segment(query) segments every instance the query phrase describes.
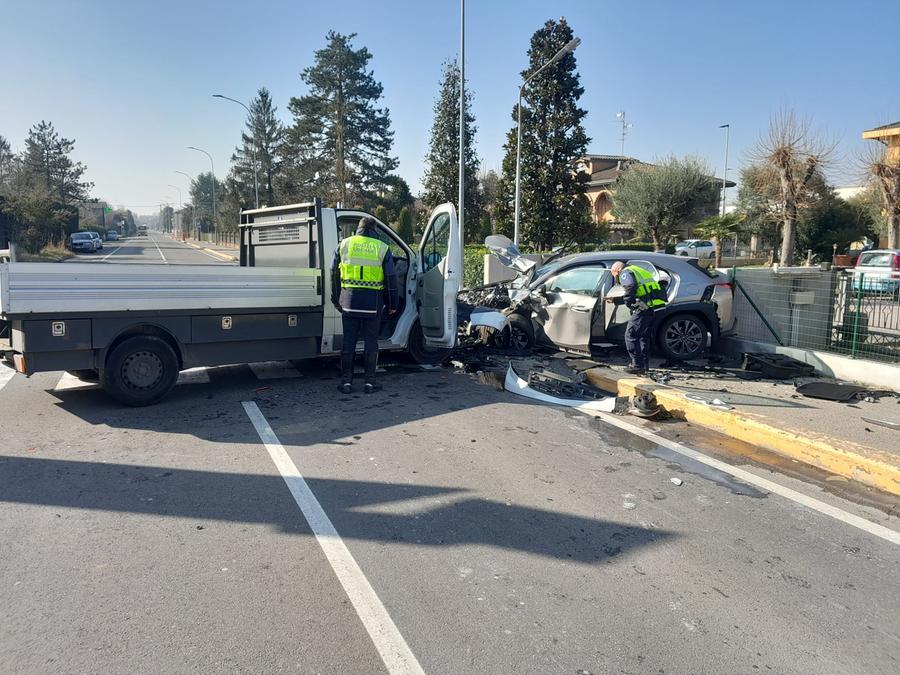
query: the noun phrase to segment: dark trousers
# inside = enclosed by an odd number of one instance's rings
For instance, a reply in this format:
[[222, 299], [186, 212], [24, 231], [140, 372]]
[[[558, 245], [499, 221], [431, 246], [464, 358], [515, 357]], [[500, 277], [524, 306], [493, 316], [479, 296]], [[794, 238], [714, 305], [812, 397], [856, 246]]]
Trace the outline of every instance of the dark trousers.
[[628, 322], [625, 333], [625, 345], [631, 361], [632, 366], [644, 369], [649, 369], [650, 345], [651, 345], [654, 314], [652, 310], [634, 311]]
[[352, 367], [356, 346], [359, 339], [363, 337], [365, 348], [365, 374], [367, 382], [374, 382], [377, 365], [378, 347], [378, 337], [381, 319], [380, 314], [370, 317], [357, 317], [342, 313], [343, 339], [341, 352], [342, 376], [345, 381], [352, 381]]

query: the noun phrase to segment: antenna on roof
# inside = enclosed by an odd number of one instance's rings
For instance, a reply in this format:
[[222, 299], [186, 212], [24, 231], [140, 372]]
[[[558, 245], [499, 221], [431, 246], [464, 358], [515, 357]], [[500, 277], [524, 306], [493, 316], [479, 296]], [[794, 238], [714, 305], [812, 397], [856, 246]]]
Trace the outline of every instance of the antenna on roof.
[[624, 156], [625, 139], [628, 131], [634, 126], [626, 121], [626, 114], [624, 109], [616, 114], [616, 118], [621, 121], [622, 128], [621, 133], [620, 139], [621, 143], [621, 156], [625, 157]]

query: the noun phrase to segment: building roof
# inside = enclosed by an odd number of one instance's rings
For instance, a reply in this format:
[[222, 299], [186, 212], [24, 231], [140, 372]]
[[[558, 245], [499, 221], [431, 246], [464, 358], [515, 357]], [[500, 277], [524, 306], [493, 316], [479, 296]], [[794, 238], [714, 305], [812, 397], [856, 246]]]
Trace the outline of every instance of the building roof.
[[890, 136], [895, 136], [900, 135], [900, 121], [880, 126], [863, 132], [863, 139], [878, 139]]
[[[587, 184], [588, 187], [602, 187], [614, 184], [623, 170], [618, 164], [592, 173]], [[630, 164], [652, 165], [634, 158], [617, 155], [586, 155], [583, 159], [590, 159], [609, 160]], [[730, 180], [726, 181], [726, 187], [735, 187], [736, 183]], [[721, 177], [712, 176], [713, 180], [718, 183], [723, 182]]]

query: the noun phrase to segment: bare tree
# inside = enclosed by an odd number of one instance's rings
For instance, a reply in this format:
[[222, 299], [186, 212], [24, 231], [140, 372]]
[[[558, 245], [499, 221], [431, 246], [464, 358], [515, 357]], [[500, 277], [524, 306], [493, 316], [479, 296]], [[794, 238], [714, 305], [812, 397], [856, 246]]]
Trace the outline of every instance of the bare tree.
[[816, 175], [820, 174], [835, 149], [835, 144], [826, 140], [811, 130], [811, 121], [807, 118], [800, 118], [791, 110], [782, 110], [771, 118], [768, 130], [759, 137], [752, 155], [753, 160], [769, 169], [777, 179], [782, 235], [781, 251], [779, 259], [782, 264], [791, 264], [793, 259], [799, 210], [804, 194]]
[[892, 157], [887, 148], [880, 145], [880, 140], [878, 145], [868, 145], [863, 160], [866, 171], [876, 185], [877, 191], [881, 199], [881, 206], [886, 226], [887, 244], [888, 248], [900, 248], [900, 155], [896, 158]]

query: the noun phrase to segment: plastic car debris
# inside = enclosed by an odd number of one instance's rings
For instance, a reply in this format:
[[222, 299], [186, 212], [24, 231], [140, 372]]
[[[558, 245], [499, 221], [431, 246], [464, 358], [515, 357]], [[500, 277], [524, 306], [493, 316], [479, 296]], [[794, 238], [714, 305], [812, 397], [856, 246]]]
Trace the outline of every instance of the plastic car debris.
[[585, 377], [584, 373], [576, 373], [572, 376], [568, 376], [542, 368], [529, 370], [528, 383], [534, 390], [551, 395], [567, 398], [579, 398], [589, 400], [601, 400], [609, 397], [609, 393], [584, 383]]
[[587, 412], [614, 412], [617, 400], [614, 395], [608, 394], [606, 398], [594, 400], [564, 398], [536, 390], [516, 372], [511, 361], [508, 367], [504, 387], [508, 391], [529, 398], [543, 402], [566, 406]]
[[864, 392], [868, 391], [866, 387], [858, 385], [834, 383], [832, 382], [809, 382], [796, 387], [796, 392], [806, 397], [844, 402], [847, 402], [857, 398]]
[[675, 477], [669, 478], [671, 483], [677, 486], [681, 486], [683, 484], [683, 480], [679, 478]]
[[782, 354], [758, 353], [745, 353], [743, 365], [744, 370], [760, 372], [766, 377], [774, 379], [788, 379], [796, 377], [804, 377], [813, 375], [815, 371], [814, 366]]
[[887, 420], [881, 420], [873, 418], [865, 417], [860, 418], [865, 422], [876, 425], [884, 427], [889, 429], [896, 430], [900, 431], [900, 422], [898, 422]]

